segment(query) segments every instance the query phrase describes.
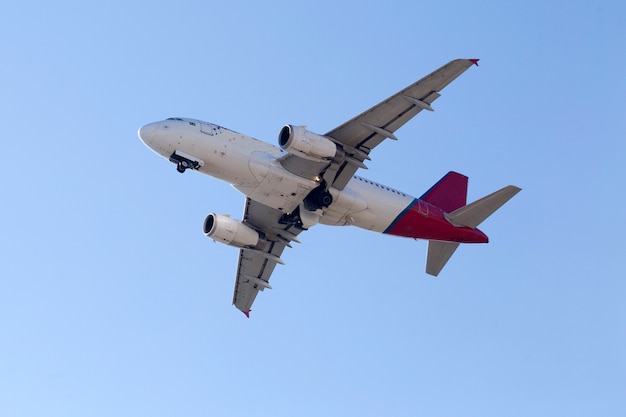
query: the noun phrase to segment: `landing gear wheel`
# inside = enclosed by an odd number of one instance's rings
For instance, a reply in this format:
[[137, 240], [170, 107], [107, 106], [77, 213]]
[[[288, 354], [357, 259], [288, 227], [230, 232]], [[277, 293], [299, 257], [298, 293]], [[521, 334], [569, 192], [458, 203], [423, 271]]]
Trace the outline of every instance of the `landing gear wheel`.
[[191, 162], [186, 160], [183, 160], [177, 163], [177, 171], [181, 173], [184, 173], [186, 169], [193, 169], [194, 167]]
[[317, 210], [325, 207], [329, 207], [333, 202], [333, 198], [329, 191], [322, 185], [312, 191], [304, 200], [304, 204], [306, 209], [313, 212]]
[[325, 192], [321, 193], [319, 200], [321, 206], [324, 207], [329, 207], [333, 200], [332, 195], [327, 191], [323, 191]]

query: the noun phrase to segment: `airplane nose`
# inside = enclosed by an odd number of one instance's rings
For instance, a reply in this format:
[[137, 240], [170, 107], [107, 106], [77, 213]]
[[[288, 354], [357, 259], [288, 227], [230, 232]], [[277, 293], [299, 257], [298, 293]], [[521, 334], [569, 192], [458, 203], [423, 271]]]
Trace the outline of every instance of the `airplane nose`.
[[154, 138], [155, 132], [155, 128], [154, 124], [148, 124], [139, 128], [138, 133], [139, 138], [148, 146], [150, 146], [150, 144]]

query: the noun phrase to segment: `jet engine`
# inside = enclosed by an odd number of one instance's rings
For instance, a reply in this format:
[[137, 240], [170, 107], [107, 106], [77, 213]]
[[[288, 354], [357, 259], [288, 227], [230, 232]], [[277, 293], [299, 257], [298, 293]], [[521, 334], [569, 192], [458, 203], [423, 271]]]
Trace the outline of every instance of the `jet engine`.
[[203, 224], [203, 231], [206, 236], [211, 238], [215, 241], [240, 248], [252, 248], [256, 247], [260, 239], [259, 233], [242, 222], [223, 215], [219, 215], [212, 213], [207, 216]]
[[335, 157], [337, 150], [336, 144], [327, 138], [323, 136], [318, 135], [307, 130], [303, 127], [298, 127], [291, 125], [286, 125], [280, 130], [278, 141], [281, 148], [288, 152], [309, 160], [320, 162], [327, 162]]

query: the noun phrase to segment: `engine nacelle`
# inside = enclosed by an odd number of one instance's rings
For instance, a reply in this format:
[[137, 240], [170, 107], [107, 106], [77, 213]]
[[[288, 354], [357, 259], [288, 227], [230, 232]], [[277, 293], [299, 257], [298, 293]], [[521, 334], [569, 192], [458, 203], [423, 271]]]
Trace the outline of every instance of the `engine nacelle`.
[[223, 215], [219, 215], [212, 213], [207, 216], [203, 224], [203, 231], [206, 236], [211, 238], [215, 241], [240, 248], [252, 248], [256, 247], [260, 239], [259, 233], [242, 222]]
[[280, 130], [278, 141], [281, 148], [290, 153], [311, 160], [319, 162], [327, 162], [335, 157], [337, 151], [337, 147], [335, 143], [327, 138], [308, 131], [304, 128], [291, 125], [286, 125]]

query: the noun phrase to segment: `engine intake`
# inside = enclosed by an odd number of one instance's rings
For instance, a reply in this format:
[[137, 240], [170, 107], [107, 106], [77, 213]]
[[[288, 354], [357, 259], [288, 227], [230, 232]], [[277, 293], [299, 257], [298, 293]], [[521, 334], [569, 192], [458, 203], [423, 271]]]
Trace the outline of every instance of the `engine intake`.
[[223, 215], [219, 215], [212, 213], [207, 216], [203, 224], [203, 232], [206, 236], [211, 238], [215, 241], [240, 248], [253, 248], [258, 245], [260, 238], [259, 233], [242, 222]]
[[327, 162], [335, 157], [337, 150], [336, 144], [329, 139], [311, 132], [302, 127], [298, 127], [291, 125], [285, 125], [281, 130], [279, 134], [278, 141], [281, 148], [286, 151], [306, 159], [321, 162]]

